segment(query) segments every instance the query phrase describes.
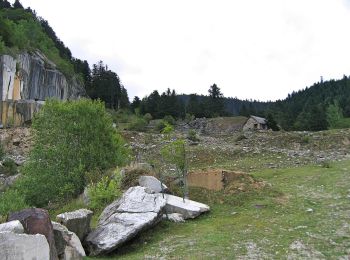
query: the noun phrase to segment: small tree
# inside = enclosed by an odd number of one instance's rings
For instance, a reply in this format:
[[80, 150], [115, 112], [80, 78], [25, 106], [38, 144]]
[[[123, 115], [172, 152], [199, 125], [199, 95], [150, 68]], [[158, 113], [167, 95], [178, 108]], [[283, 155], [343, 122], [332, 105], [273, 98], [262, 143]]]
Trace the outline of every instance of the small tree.
[[270, 112], [267, 116], [267, 124], [268, 128], [273, 130], [274, 131], [278, 131], [280, 130], [278, 126], [276, 121], [274, 119], [271, 113]]
[[343, 117], [343, 113], [341, 108], [340, 107], [338, 102], [334, 102], [334, 104], [330, 104], [327, 109], [326, 111], [327, 121], [330, 129], [340, 127]]
[[183, 199], [188, 198], [187, 176], [187, 162], [185, 145], [185, 141], [183, 139], [179, 139], [177, 140], [172, 142], [164, 146], [161, 150], [161, 154], [164, 160], [164, 162], [169, 163], [175, 166], [176, 167], [176, 171], [178, 175], [182, 180], [183, 184], [182, 189], [183, 187]]

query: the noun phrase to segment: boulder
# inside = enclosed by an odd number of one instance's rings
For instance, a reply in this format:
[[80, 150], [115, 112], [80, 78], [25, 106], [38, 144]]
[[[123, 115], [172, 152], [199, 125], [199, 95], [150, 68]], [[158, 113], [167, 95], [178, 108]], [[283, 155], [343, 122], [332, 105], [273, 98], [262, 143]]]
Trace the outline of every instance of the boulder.
[[161, 220], [166, 202], [162, 195], [163, 194], [155, 193], [144, 187], [136, 186], [128, 189], [123, 195], [121, 199], [115, 201], [104, 209], [100, 217], [98, 225], [96, 229], [88, 235], [85, 241], [90, 255], [94, 256], [108, 253], [113, 251], [119, 247], [124, 243], [134, 237], [140, 232], [149, 228], [157, 223]]
[[0, 259], [13, 260], [23, 259], [34, 260], [46, 260], [50, 259], [50, 251], [48, 242], [44, 235], [38, 234], [34, 235], [22, 234], [18, 234], [10, 232], [0, 232]]
[[164, 213], [163, 218], [176, 223], [185, 222], [185, 221], [182, 214], [178, 213], [173, 213], [171, 214], [165, 214]]
[[54, 233], [55, 243], [59, 259], [65, 260], [72, 259], [82, 259], [86, 255], [81, 243], [79, 239], [76, 234], [70, 231], [64, 226], [56, 222], [52, 222]]
[[166, 201], [167, 201], [165, 209], [168, 215], [169, 214], [176, 213], [180, 213], [183, 217], [185, 219], [194, 218], [205, 212], [209, 211], [211, 209], [208, 205], [197, 202], [187, 199], [183, 200], [183, 198], [167, 194], [165, 194]]
[[0, 225], [0, 232], [10, 232], [15, 233], [22, 234], [24, 233], [24, 229], [22, 225], [19, 220], [16, 220], [8, 222], [1, 224]]
[[19, 220], [24, 228], [25, 234], [41, 234], [45, 236], [49, 245], [50, 251], [50, 260], [54, 260], [58, 259], [54, 238], [53, 227], [47, 210], [42, 209], [38, 208], [29, 208], [31, 209], [26, 209], [16, 212], [10, 214], [8, 220], [11, 221], [15, 220]]
[[90, 224], [93, 212], [89, 210], [85, 209], [80, 209], [72, 212], [68, 212], [57, 215], [57, 221], [62, 224], [68, 228], [68, 230], [73, 232], [78, 236], [81, 241], [83, 241], [86, 236], [90, 231]]
[[158, 179], [153, 176], [140, 176], [139, 180], [138, 181], [140, 186], [148, 188], [152, 190], [156, 193], [159, 193], [163, 191], [167, 191], [168, 190], [167, 186], [163, 183], [161, 183]]

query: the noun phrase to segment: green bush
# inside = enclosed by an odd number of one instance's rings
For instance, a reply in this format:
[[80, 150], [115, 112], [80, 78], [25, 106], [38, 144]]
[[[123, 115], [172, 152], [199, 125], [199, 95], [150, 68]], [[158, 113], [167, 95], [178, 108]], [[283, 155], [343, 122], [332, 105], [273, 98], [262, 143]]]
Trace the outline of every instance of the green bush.
[[147, 121], [143, 118], [141, 118], [135, 117], [129, 125], [128, 129], [130, 130], [139, 131], [144, 131], [146, 130], [146, 126], [148, 125]]
[[2, 166], [0, 168], [0, 173], [4, 174], [8, 176], [14, 175], [18, 173], [17, 169], [17, 165], [16, 164], [12, 159], [8, 158], [7, 158], [2, 162]]
[[153, 119], [152, 115], [149, 113], [147, 113], [143, 116], [143, 120], [144, 118], [147, 122], [148, 123]]
[[89, 206], [92, 209], [96, 211], [97, 210], [102, 209], [109, 204], [119, 197], [120, 197], [121, 193], [120, 184], [120, 174], [118, 173], [117, 172], [113, 178], [111, 178], [107, 176], [102, 177], [100, 181], [96, 183], [92, 183], [88, 186]]
[[132, 118], [132, 114], [129, 110], [125, 109], [120, 109], [117, 111], [110, 109], [108, 109], [108, 111], [112, 116], [113, 122], [118, 123], [126, 123], [130, 122], [130, 118]]
[[0, 193], [0, 219], [4, 219], [6, 215], [10, 212], [12, 212], [20, 210], [24, 208], [27, 208], [28, 206], [25, 201], [25, 199], [22, 194], [15, 189], [10, 189], [3, 193]]
[[187, 138], [188, 139], [194, 142], [198, 142], [199, 140], [199, 139], [195, 130], [191, 129], [190, 129], [188, 133]]
[[185, 118], [185, 122], [188, 123], [189, 123], [195, 119], [195, 116], [188, 113], [186, 113]]
[[156, 130], [160, 132], [165, 128], [166, 124], [167, 123], [163, 120], [160, 120], [156, 125]]
[[106, 113], [103, 102], [81, 99], [83, 100], [68, 102], [61, 102], [54, 100], [48, 100], [38, 114], [34, 117], [32, 126], [34, 131], [34, 146], [29, 155], [29, 159], [22, 169], [23, 176], [17, 183], [19, 189], [24, 195], [27, 203], [36, 206], [45, 206], [48, 202], [52, 202], [64, 200], [71, 198], [81, 193], [86, 183], [85, 173], [94, 169], [108, 169], [118, 165], [122, 165], [127, 161], [129, 152], [120, 136], [112, 126], [112, 121], [110, 116]]
[[164, 134], [168, 135], [174, 131], [174, 127], [170, 124], [166, 122], [165, 125], [165, 126], [161, 131], [162, 134]]

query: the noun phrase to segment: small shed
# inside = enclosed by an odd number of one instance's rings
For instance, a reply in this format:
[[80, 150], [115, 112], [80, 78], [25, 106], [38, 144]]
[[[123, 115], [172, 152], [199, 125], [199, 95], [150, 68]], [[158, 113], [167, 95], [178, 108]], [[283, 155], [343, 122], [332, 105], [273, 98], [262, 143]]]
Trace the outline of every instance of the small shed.
[[243, 127], [243, 131], [252, 130], [268, 130], [267, 121], [265, 118], [254, 116], [250, 116], [250, 117], [246, 122]]

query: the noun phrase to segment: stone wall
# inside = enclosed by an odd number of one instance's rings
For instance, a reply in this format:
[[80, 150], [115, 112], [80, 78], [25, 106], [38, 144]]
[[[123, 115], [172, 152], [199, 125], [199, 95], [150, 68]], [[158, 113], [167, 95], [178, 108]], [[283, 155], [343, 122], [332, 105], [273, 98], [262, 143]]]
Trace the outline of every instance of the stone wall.
[[22, 125], [26, 122], [31, 120], [33, 115], [42, 105], [47, 98], [57, 98], [61, 100], [68, 100], [77, 99], [86, 95], [84, 88], [76, 79], [67, 80], [61, 72], [57, 70], [55, 64], [48, 60], [44, 55], [37, 51], [33, 54], [25, 53], [19, 55], [15, 58], [8, 55], [4, 55], [0, 56], [0, 106], [1, 112], [0, 125], [5, 126], [12, 125], [17, 126]]

